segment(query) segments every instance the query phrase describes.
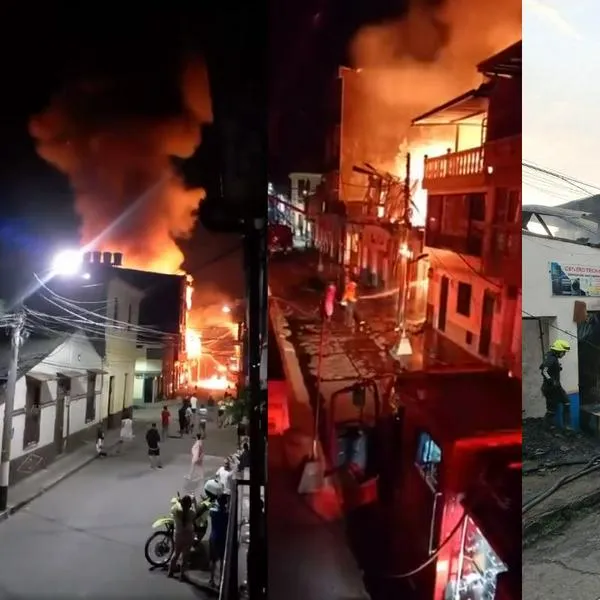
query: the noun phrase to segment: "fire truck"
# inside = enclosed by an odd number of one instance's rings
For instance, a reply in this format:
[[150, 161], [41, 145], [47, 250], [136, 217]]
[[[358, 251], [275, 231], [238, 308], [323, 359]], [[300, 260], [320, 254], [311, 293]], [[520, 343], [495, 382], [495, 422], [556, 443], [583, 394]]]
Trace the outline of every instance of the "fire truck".
[[442, 370], [437, 372], [405, 372], [394, 378], [379, 400], [376, 383], [359, 383], [333, 396], [328, 415], [330, 457], [333, 467], [339, 469], [350, 451], [357, 475], [354, 487], [345, 482], [346, 507], [351, 508], [368, 503], [377, 504], [386, 524], [384, 545], [389, 575], [388, 590], [395, 588], [400, 597], [423, 600], [516, 600], [521, 598], [521, 382], [500, 371], [484, 371], [464, 373]]

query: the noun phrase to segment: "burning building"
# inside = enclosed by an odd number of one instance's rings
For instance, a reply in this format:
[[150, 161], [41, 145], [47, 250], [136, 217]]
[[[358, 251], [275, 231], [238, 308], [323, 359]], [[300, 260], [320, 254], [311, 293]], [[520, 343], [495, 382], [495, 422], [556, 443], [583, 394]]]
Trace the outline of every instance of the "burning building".
[[419, 128], [453, 127], [455, 134], [455, 143], [438, 156], [425, 157], [423, 187], [427, 193], [427, 218], [425, 242], [432, 266], [428, 302], [428, 320], [435, 329], [484, 362], [507, 368], [517, 375], [521, 373], [521, 330], [520, 325], [521, 257], [521, 41], [478, 64], [477, 68], [485, 80], [480, 86], [449, 101], [415, 119], [413, 125]]

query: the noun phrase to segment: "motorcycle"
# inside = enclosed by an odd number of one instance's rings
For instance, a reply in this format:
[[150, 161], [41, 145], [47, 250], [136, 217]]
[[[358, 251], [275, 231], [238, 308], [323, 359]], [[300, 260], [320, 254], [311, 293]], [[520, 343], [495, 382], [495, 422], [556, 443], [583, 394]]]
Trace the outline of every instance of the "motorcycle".
[[[145, 557], [149, 564], [153, 567], [159, 568], [168, 565], [174, 553], [174, 538], [175, 526], [174, 517], [170, 515], [161, 517], [152, 524], [152, 528], [156, 531], [150, 535], [145, 544]], [[197, 514], [194, 523], [194, 540], [192, 551], [198, 548], [205, 536], [208, 528], [210, 507], [212, 506], [212, 499], [208, 497], [203, 497], [201, 501], [197, 505]], [[178, 492], [177, 497], [171, 498], [171, 510], [180, 502], [181, 498]]]

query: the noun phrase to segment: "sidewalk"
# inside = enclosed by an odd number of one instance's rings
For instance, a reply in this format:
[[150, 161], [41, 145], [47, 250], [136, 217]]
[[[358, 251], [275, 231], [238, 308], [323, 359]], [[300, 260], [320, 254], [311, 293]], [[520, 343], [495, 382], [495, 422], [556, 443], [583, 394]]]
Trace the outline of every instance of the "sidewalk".
[[338, 520], [324, 520], [317, 512], [314, 498], [300, 496], [297, 491], [304, 461], [311, 451], [311, 442], [314, 428], [310, 400], [295, 353], [285, 338], [289, 332], [283, 315], [274, 304], [270, 314], [278, 349], [281, 353], [289, 389], [289, 403], [290, 429], [283, 435], [269, 435], [268, 469], [269, 475], [268, 520], [269, 542], [268, 548], [269, 558], [269, 597], [291, 600], [320, 600], [327, 598], [354, 600], [368, 599], [360, 571], [348, 545], [343, 521]]
[[[88, 465], [93, 461], [98, 459], [94, 442], [88, 442], [75, 450], [65, 454], [51, 463], [48, 467], [41, 470], [12, 486], [8, 489], [8, 505], [7, 510], [0, 512], [0, 521], [5, 520], [60, 483], [67, 478]], [[117, 446], [119, 439], [119, 430], [109, 430], [105, 435], [105, 449], [108, 453]]]

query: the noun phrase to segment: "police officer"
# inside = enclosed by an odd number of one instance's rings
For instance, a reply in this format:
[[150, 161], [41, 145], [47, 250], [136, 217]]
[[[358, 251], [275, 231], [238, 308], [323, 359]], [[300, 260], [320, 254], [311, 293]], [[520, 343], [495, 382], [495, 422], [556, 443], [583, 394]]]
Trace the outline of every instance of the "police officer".
[[570, 345], [567, 341], [558, 339], [554, 342], [545, 356], [540, 368], [543, 380], [542, 386], [541, 390], [546, 400], [546, 420], [550, 423], [555, 423], [556, 412], [559, 406], [563, 408], [563, 423], [565, 427], [570, 427], [570, 403], [567, 395], [560, 382], [560, 373], [562, 369], [560, 364], [560, 360], [570, 349]]

